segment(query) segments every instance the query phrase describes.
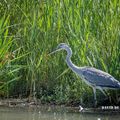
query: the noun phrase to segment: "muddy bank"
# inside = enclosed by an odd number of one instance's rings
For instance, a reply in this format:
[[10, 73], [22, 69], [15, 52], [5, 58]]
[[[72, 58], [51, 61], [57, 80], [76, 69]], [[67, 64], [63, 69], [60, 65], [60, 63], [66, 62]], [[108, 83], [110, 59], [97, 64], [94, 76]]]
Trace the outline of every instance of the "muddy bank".
[[27, 99], [1, 99], [0, 102], [0, 106], [13, 107], [34, 107], [32, 108], [36, 107], [40, 107], [43, 106], [48, 107], [46, 106], [53, 107], [69, 107], [74, 108], [79, 108], [79, 104], [78, 107], [76, 107], [76, 106], [72, 104], [62, 103], [48, 102], [42, 102], [44, 101], [40, 102], [42, 101], [38, 99], [36, 100], [30, 101]]
[[35, 110], [33, 109], [38, 109], [48, 111], [55, 111], [70, 112], [75, 112], [94, 114], [105, 114], [103, 113], [112, 114], [110, 113], [115, 114], [120, 114], [120, 107], [118, 106], [100, 106], [96, 108], [90, 107], [86, 108], [88, 107], [84, 107], [80, 105], [76, 106], [75, 107], [72, 103], [71, 105], [66, 104], [62, 104], [48, 103], [43, 103], [38, 99], [39, 100], [29, 102], [28, 99], [3, 99], [5, 100], [1, 99], [0, 102], [0, 106], [5, 107], [16, 107], [25, 108], [29, 108]]
[[5, 100], [0, 100], [0, 107], [8, 107], [13, 108], [17, 107], [19, 108], [30, 109], [34, 110], [37, 109], [45, 111], [55, 111], [70, 112], [79, 112], [79, 106], [77, 107], [73, 106], [69, 106], [65, 104], [61, 104], [57, 103], [59, 104], [53, 102], [49, 103], [42, 102], [39, 100], [29, 102], [28, 99], [3, 99]]
[[20, 99], [16, 98], [18, 99], [13, 98], [9, 98], [7, 99], [0, 99], [0, 106], [4, 106], [13, 107], [11, 106], [16, 107], [17, 106], [21, 107], [36, 106], [46, 105], [51, 106], [62, 106], [71, 107], [75, 107], [75, 108], [79, 106], [80, 104], [80, 102], [78, 101], [73, 102], [73, 101], [65, 103], [52, 101], [51, 102], [41, 101], [40, 99], [30, 100], [28, 98]]

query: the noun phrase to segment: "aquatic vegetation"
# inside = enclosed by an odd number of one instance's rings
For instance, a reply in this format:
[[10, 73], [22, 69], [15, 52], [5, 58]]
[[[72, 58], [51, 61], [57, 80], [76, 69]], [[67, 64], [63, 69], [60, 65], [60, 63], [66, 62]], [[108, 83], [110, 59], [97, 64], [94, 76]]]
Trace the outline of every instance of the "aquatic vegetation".
[[[47, 55], [52, 51], [59, 43], [64, 42], [68, 44], [72, 47], [73, 53], [72, 61], [79, 66], [93, 66], [109, 73], [119, 80], [120, 76], [120, 63], [119, 65], [120, 57], [120, 5], [119, 1], [115, 0], [114, 1], [110, 0], [103, 1], [97, 0], [89, 0], [91, 1], [83, 0], [77, 0], [73, 1], [67, 0], [57, 0], [53, 1], [47, 0], [23, 0], [19, 1], [13, 0], [8, 0], [0, 3], [0, 57], [0, 70], [1, 68], [0, 77], [0, 92], [3, 91], [8, 97], [12, 96], [13, 97], [28, 97], [33, 98], [37, 97], [42, 101], [51, 102], [49, 101], [64, 102], [77, 101], [81, 99], [86, 103], [92, 101], [92, 90], [87, 86], [75, 75], [68, 69], [66, 63], [63, 62], [65, 54], [64, 52], [53, 57]], [[115, 92], [108, 91], [108, 92], [112, 98], [112, 102], [116, 101], [116, 97], [120, 93], [115, 94]], [[16, 79], [13, 81], [11, 81], [9, 85], [6, 89], [1, 88], [3, 82], [9, 83], [11, 79]], [[10, 74], [6, 77], [6, 74], [10, 72]], [[9, 63], [10, 67], [6, 67]], [[3, 81], [3, 77], [7, 78]], [[1, 51], [4, 47], [4, 52]], [[4, 84], [4, 88], [7, 84]], [[7, 54], [8, 56], [6, 60]]]

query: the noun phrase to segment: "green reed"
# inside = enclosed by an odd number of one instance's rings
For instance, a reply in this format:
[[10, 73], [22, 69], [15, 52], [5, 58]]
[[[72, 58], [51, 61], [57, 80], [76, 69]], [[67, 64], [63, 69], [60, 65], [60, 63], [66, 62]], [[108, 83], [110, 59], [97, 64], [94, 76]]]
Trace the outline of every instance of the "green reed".
[[[86, 85], [73, 73], [69, 70], [65, 62], [64, 63], [66, 53], [62, 52], [58, 53], [48, 57], [48, 53], [52, 51], [59, 43], [64, 42], [70, 45], [73, 51], [72, 61], [79, 66], [92, 66], [112, 74], [115, 78], [119, 80], [120, 76], [120, 66], [119, 62], [120, 56], [120, 27], [120, 5], [119, 1], [115, 0], [108, 0], [104, 1], [96, 0], [77, 0], [73, 1], [69, 0], [58, 0], [54, 1], [48, 0], [42, 0], [12, 1], [8, 0], [7, 2], [1, 2], [2, 9], [0, 10], [1, 15], [5, 12], [7, 17], [9, 14], [9, 22], [8, 33], [14, 36], [13, 44], [11, 45], [10, 50], [12, 51], [16, 50], [15, 57], [10, 63], [16, 66], [15, 71], [17, 68], [17, 74], [15, 73], [16, 77], [22, 76], [17, 83], [12, 83], [14, 87], [11, 87], [11, 95], [14, 96], [14, 95], [26, 97], [31, 96], [29, 97], [39, 98], [44, 101], [44, 100], [49, 101], [64, 102], [83, 99], [88, 102], [88, 98], [92, 98], [92, 93], [91, 89]], [[114, 96], [111, 91], [109, 92]], [[0, 18], [5, 18], [2, 16]]]

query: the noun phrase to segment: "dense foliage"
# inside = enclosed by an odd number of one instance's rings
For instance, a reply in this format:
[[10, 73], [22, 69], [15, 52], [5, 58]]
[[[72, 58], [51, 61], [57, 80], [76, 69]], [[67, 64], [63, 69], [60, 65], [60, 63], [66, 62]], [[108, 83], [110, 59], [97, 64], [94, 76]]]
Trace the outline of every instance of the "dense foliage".
[[[2, 0], [0, 3], [0, 97], [26, 97], [33, 98], [37, 97], [42, 101], [51, 102], [55, 102], [64, 103], [74, 101], [84, 101], [84, 103], [92, 103], [93, 99], [93, 96], [91, 88], [87, 86], [84, 82], [69, 69], [64, 61], [66, 54], [65, 52], [61, 52], [54, 55], [48, 56], [48, 53], [52, 51], [58, 44], [62, 42], [66, 43], [70, 45], [73, 51], [72, 61], [79, 66], [93, 66], [109, 73], [119, 80], [120, 76], [120, 0]], [[111, 97], [113, 104], [115, 100], [116, 101], [120, 94], [119, 91], [108, 91], [108, 93]], [[97, 92], [97, 96], [99, 99], [103, 95], [99, 92]]]

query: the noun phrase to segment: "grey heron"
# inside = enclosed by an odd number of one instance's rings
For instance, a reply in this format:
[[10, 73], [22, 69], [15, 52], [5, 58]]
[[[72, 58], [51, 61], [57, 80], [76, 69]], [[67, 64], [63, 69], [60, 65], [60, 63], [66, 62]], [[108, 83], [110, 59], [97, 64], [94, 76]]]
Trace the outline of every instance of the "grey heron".
[[61, 50], [65, 50], [67, 51], [66, 62], [69, 68], [80, 77], [82, 78], [80, 79], [83, 79], [86, 84], [92, 87], [94, 95], [95, 107], [97, 103], [96, 94], [96, 89], [98, 89], [105, 95], [107, 94], [104, 91], [104, 89], [115, 89], [120, 88], [120, 82], [115, 79], [114, 77], [107, 73], [101, 70], [97, 69], [93, 67], [89, 67], [87, 66], [83, 67], [79, 67], [72, 63], [71, 58], [72, 54], [72, 50], [71, 49], [68, 45], [64, 43], [60, 43], [54, 51], [49, 54], [52, 54], [56, 52]]

